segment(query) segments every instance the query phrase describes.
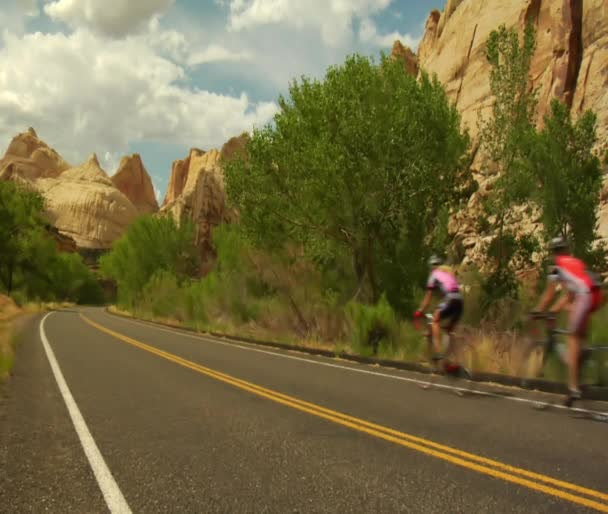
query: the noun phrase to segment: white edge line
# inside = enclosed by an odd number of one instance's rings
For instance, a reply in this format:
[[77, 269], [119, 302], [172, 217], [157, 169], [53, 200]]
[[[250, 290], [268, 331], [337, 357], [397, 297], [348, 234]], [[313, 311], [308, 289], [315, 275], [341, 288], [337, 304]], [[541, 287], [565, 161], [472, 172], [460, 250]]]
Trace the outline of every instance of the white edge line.
[[114, 479], [97, 446], [74, 399], [64, 378], [57, 360], [45, 333], [44, 326], [46, 319], [53, 313], [48, 313], [40, 323], [40, 336], [49, 362], [58, 386], [86, 456], [92, 469], [110, 512], [114, 514], [128, 514], [132, 512], [123, 495]]
[[[269, 355], [282, 358], [293, 360], [370, 375], [411, 383], [430, 386], [437, 388], [467, 393], [517, 402], [547, 407], [574, 412], [595, 415], [602, 417], [608, 417], [608, 412], [604, 412], [576, 407], [568, 407], [558, 404], [514, 396], [506, 396], [486, 391], [474, 391], [470, 389], [443, 384], [438, 384], [433, 382], [367, 370], [304, 358], [279, 353], [284, 350], [270, 351], [254, 347], [256, 343], [244, 343], [234, 340], [227, 342], [203, 334], [197, 335], [189, 334], [179, 330], [174, 330], [133, 319], [115, 316], [118, 319], [157, 330], [182, 336], [188, 338], [211, 343]], [[284, 351], [299, 351], [286, 347]]]

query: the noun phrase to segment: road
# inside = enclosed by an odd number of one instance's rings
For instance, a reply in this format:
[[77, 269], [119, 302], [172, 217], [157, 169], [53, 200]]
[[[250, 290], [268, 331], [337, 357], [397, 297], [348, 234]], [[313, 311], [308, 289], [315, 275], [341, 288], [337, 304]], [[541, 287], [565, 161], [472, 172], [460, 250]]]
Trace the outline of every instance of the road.
[[460, 397], [448, 389], [420, 389], [428, 376], [215, 339], [113, 316], [98, 308], [55, 312], [36, 320], [28, 328], [20, 345], [14, 375], [0, 399], [0, 512], [167, 512], [310, 513], [449, 512], [502, 513], [608, 512], [608, 424], [575, 418], [564, 411], [536, 411], [525, 398], [469, 396]]

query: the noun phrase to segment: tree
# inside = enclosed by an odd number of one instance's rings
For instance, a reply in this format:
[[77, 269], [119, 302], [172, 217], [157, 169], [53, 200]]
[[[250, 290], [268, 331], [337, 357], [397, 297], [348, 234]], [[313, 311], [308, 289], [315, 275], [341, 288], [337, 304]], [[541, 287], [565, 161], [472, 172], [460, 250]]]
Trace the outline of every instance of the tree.
[[408, 74], [400, 63], [383, 55], [379, 66], [371, 59], [355, 55], [348, 58], [343, 65], [330, 68], [322, 81], [303, 78], [290, 84], [289, 98], [279, 97], [280, 112], [274, 117], [274, 124], [255, 131], [247, 149], [248, 160], [236, 159], [226, 166], [226, 182], [230, 201], [239, 210], [243, 230], [255, 245], [275, 250], [289, 244], [300, 245], [321, 270], [331, 270], [349, 261], [355, 290], [374, 303], [385, 290], [394, 305], [406, 305], [411, 299], [412, 289], [426, 271], [425, 258], [431, 248], [440, 210], [458, 199], [459, 184], [466, 173], [463, 164], [469, 141], [468, 136], [460, 131], [460, 117], [439, 82], [423, 73], [420, 81]]
[[530, 165], [538, 186], [534, 190], [534, 199], [541, 209], [546, 240], [559, 234], [571, 242], [574, 253], [583, 257], [589, 257], [593, 252], [592, 245], [597, 238], [596, 229], [602, 179], [602, 173], [599, 158], [593, 154], [593, 148], [597, 140], [596, 131], [597, 118], [593, 112], [587, 110], [574, 124], [568, 107], [555, 99], [551, 104], [551, 112], [545, 118], [545, 126], [534, 139], [530, 157]]
[[537, 102], [529, 75], [531, 62], [536, 47], [534, 27], [529, 23], [526, 27], [522, 42], [515, 28], [507, 30], [504, 24], [490, 34], [486, 48], [486, 57], [491, 66], [490, 85], [494, 100], [490, 119], [479, 119], [481, 148], [487, 159], [488, 180], [492, 181], [491, 194], [484, 197], [484, 208], [486, 218], [482, 219], [482, 230], [491, 236], [487, 250], [491, 271], [485, 290], [493, 295], [493, 299], [499, 296], [513, 296], [518, 292], [514, 272], [514, 267], [529, 259], [537, 244], [533, 237], [520, 237], [512, 230], [512, 208], [525, 202], [530, 196], [532, 182], [527, 164], [529, 145], [535, 134], [534, 119]]
[[154, 273], [161, 270], [168, 271], [179, 279], [196, 275], [199, 270], [199, 255], [195, 244], [196, 228], [190, 220], [185, 219], [178, 225], [172, 216], [144, 216], [134, 222], [123, 237], [114, 243], [111, 251], [100, 259], [101, 270], [104, 276], [116, 280], [122, 300], [130, 304], [134, 302]]
[[49, 235], [44, 217], [44, 201], [39, 193], [14, 182], [0, 181], [0, 282], [9, 295], [18, 290], [25, 298], [45, 300], [66, 300], [80, 302], [100, 303], [102, 294], [101, 289], [94, 275], [77, 254], [60, 254], [53, 238]]
[[0, 281], [10, 296], [14, 288], [15, 273], [24, 267], [28, 267], [28, 260], [33, 254], [29, 250], [33, 240], [42, 237], [44, 222], [42, 216], [44, 204], [40, 194], [25, 188], [13, 182], [7, 181], [0, 181]]

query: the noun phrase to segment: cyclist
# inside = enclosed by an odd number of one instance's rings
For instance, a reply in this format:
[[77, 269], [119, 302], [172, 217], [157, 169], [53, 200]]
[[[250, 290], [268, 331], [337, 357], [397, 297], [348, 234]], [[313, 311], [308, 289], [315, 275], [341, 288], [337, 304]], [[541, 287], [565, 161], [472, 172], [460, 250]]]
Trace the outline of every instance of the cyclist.
[[[432, 328], [433, 342], [435, 355], [432, 360], [439, 361], [443, 359], [441, 352], [441, 322], [447, 320], [446, 330], [451, 339], [451, 337], [456, 326], [462, 316], [464, 303], [459, 282], [450, 268], [442, 265], [442, 260], [436, 256], [432, 256], [429, 260], [429, 264], [431, 268], [431, 272], [426, 285], [427, 291], [419, 308], [415, 313], [415, 318], [422, 318], [424, 315], [424, 311], [430, 303], [434, 293], [439, 293], [443, 295], [443, 300], [434, 311], [432, 321]], [[449, 372], [454, 371], [459, 367], [447, 366], [445, 370]]]
[[562, 285], [566, 292], [549, 311], [556, 314], [567, 308], [570, 310], [568, 332], [568, 359], [569, 375], [568, 386], [569, 390], [564, 402], [565, 406], [571, 406], [573, 402], [581, 397], [581, 392], [579, 387], [580, 357], [583, 345], [587, 336], [587, 330], [591, 314], [598, 309], [602, 302], [602, 293], [600, 283], [587, 268], [584, 262], [570, 254], [567, 242], [561, 237], [556, 237], [549, 244], [549, 250], [554, 261], [549, 273], [547, 286], [532, 316], [537, 312], [544, 312], [558, 295], [558, 285]]

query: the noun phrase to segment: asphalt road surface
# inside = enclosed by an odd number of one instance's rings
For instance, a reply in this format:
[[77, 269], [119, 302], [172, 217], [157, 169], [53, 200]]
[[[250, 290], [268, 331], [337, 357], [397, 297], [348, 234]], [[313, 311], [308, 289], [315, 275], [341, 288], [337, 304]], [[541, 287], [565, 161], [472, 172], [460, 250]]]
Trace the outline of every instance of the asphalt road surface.
[[457, 395], [448, 388], [420, 389], [429, 376], [204, 337], [110, 315], [101, 309], [77, 309], [52, 313], [31, 322], [20, 345], [14, 375], [0, 396], [0, 512], [33, 512], [145, 512], [330, 513], [431, 512], [502, 513], [608, 512], [608, 424], [574, 417], [564, 410], [535, 411], [530, 399], [513, 390], [495, 396]]

